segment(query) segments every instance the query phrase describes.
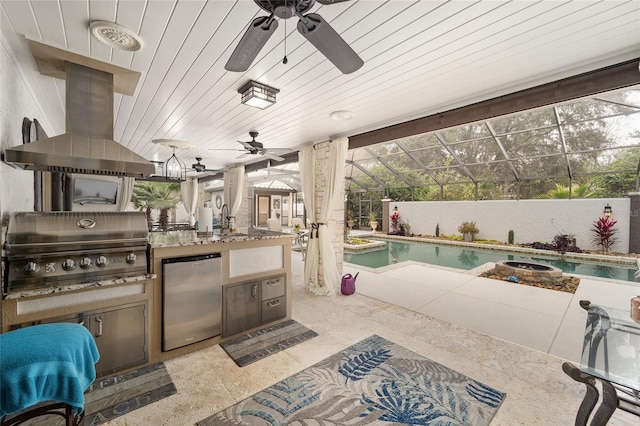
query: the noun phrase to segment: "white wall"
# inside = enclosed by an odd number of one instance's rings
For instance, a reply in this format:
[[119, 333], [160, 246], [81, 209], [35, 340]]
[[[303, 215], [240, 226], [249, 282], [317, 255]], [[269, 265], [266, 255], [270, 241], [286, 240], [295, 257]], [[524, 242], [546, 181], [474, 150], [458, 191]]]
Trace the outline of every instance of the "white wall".
[[[4, 38], [0, 34], [0, 149], [4, 150], [6, 148], [22, 144], [22, 123], [24, 116], [32, 120], [36, 117], [44, 128], [46, 120], [43, 113], [31, 89], [26, 85]], [[0, 161], [0, 214], [3, 224], [8, 223], [8, 215], [15, 211], [33, 211], [34, 198], [33, 193], [33, 172], [14, 168]], [[49, 132], [49, 128], [44, 130]]]
[[413, 234], [435, 235], [435, 227], [439, 224], [441, 234], [459, 234], [457, 228], [463, 221], [475, 221], [480, 231], [476, 238], [489, 239], [507, 242], [509, 230], [514, 230], [514, 243], [551, 242], [556, 234], [573, 234], [576, 238], [577, 246], [584, 249], [598, 249], [592, 243], [594, 234], [591, 230], [593, 224], [601, 215], [607, 202], [612, 208], [612, 218], [617, 221], [616, 229], [618, 242], [612, 247], [613, 251], [628, 253], [629, 248], [630, 206], [630, 198], [610, 198], [612, 199], [532, 200], [461, 201], [423, 202], [391, 202], [390, 210], [397, 205], [401, 215], [401, 220], [408, 222]]

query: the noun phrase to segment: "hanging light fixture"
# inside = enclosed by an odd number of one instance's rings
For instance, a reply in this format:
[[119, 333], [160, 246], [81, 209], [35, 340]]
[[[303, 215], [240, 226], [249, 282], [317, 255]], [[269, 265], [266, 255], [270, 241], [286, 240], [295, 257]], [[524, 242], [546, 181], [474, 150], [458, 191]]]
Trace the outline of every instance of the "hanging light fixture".
[[603, 216], [608, 218], [611, 217], [612, 213], [612, 207], [607, 203], [605, 207], [604, 206]]
[[187, 168], [185, 163], [176, 156], [176, 149], [184, 150], [192, 148], [189, 142], [167, 139], [157, 139], [152, 141], [152, 142], [172, 148], [173, 152], [171, 156], [162, 164], [162, 175], [161, 180], [168, 182], [181, 182], [186, 180], [186, 174]]
[[171, 157], [164, 163], [164, 176], [166, 180], [171, 181], [175, 180], [181, 182], [186, 180], [186, 167], [185, 163], [178, 159], [175, 153], [175, 147], [173, 147], [173, 153]]
[[238, 91], [241, 95], [241, 102], [246, 105], [262, 109], [264, 109], [276, 103], [276, 95], [279, 91], [279, 90], [269, 86], [250, 80], [248, 83], [241, 87]]

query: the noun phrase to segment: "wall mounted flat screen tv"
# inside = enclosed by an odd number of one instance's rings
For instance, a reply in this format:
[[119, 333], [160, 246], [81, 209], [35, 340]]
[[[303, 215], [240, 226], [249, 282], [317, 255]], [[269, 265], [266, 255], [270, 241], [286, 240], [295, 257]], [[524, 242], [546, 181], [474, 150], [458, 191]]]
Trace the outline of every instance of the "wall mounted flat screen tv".
[[118, 183], [114, 181], [75, 177], [74, 182], [73, 202], [81, 205], [90, 204], [115, 204], [117, 195]]

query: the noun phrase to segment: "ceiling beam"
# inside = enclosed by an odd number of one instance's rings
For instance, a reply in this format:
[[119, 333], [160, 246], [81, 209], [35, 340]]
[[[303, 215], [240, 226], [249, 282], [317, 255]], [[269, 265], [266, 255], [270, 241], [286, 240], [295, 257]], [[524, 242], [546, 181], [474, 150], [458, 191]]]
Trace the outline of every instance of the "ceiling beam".
[[416, 135], [435, 131], [515, 113], [577, 99], [596, 94], [640, 84], [639, 58], [592, 71], [509, 94], [402, 123], [355, 135], [349, 137], [349, 149], [354, 149]]

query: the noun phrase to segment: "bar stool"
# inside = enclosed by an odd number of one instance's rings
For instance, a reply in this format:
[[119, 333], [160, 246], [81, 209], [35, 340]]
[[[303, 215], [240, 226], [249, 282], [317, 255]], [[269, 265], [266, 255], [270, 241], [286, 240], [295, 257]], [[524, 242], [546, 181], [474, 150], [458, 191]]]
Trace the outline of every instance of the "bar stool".
[[36, 417], [52, 414], [63, 416], [67, 426], [82, 425], [84, 420], [84, 392], [96, 378], [95, 364], [100, 357], [93, 337], [87, 329], [80, 324], [61, 323], [36, 325], [0, 334], [0, 421], [0, 426], [14, 426]]

